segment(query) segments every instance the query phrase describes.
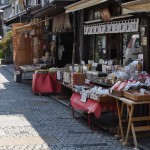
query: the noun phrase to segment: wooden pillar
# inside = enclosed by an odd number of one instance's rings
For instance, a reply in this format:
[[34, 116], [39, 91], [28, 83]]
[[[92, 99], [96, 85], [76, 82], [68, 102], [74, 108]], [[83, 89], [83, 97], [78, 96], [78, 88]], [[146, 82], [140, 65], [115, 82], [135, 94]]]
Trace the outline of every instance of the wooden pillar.
[[[149, 19], [142, 19], [141, 22], [141, 28], [144, 27], [145, 29], [145, 33], [143, 36], [141, 33], [141, 47], [143, 51], [143, 61], [144, 59], [143, 64], [143, 70], [146, 70], [149, 74], [150, 72], [150, 42], [149, 44], [150, 40], [150, 28], [149, 30], [150, 23]], [[147, 37], [147, 45], [143, 45], [142, 42], [143, 44], [143, 37]]]
[[80, 15], [79, 22], [80, 20], [79, 29], [79, 36], [80, 42], [79, 49], [80, 57], [80, 61], [83, 60], [84, 60], [84, 47], [83, 43], [84, 35], [83, 33], [84, 29], [84, 23], [83, 25], [84, 21], [84, 10], [80, 10], [80, 12], [79, 17]]
[[147, 35], [146, 34], [147, 38], [147, 43], [146, 56], [146, 70], [149, 74], [150, 72], [150, 28], [149, 30], [150, 24], [150, 20], [147, 20], [147, 25], [146, 29]]

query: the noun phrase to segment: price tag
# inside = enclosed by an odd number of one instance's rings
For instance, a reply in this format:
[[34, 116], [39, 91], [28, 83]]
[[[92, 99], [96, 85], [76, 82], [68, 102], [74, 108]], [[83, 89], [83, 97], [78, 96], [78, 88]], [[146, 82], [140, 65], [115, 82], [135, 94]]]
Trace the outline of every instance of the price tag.
[[112, 93], [112, 90], [114, 89], [110, 88], [110, 93]]
[[60, 80], [61, 79], [60, 75], [60, 71], [57, 71], [57, 79]]
[[145, 89], [141, 88], [140, 90], [140, 94], [144, 95], [145, 91]]
[[81, 97], [81, 101], [85, 103], [87, 99], [87, 93], [82, 93]]
[[81, 61], [81, 65], [85, 65], [85, 61]]
[[93, 68], [94, 67], [97, 67], [98, 63], [92, 63]]
[[116, 81], [112, 80], [112, 84], [115, 84], [115, 82]]
[[85, 78], [85, 83], [88, 84], [90, 84], [90, 80], [86, 79]]
[[20, 71], [15, 71], [15, 74], [18, 75], [20, 74]]
[[95, 60], [88, 60], [88, 64], [92, 64], [94, 61]]
[[77, 93], [79, 91], [76, 89], [73, 90]]
[[94, 100], [98, 100], [98, 96], [95, 94], [90, 94], [90, 98]]

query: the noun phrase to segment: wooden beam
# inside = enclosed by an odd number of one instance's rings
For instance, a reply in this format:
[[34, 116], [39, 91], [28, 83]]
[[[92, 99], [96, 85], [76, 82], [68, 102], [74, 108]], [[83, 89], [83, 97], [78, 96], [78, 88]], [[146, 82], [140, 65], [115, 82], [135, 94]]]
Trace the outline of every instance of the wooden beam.
[[144, 117], [136, 117], [132, 118], [132, 121], [146, 121], [150, 120], [150, 116], [146, 116]]
[[138, 126], [140, 127], [135, 127], [135, 132], [146, 131], [150, 131], [150, 126]]

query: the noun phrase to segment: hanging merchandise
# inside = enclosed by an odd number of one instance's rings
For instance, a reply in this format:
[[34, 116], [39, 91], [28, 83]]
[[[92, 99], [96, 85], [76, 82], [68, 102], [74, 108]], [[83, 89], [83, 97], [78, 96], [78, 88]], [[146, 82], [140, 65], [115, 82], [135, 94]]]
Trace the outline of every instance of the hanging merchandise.
[[68, 14], [63, 17], [65, 17], [64, 22], [64, 29], [66, 30], [71, 29], [71, 24], [70, 19]]
[[69, 14], [64, 14], [59, 16], [58, 16], [54, 18], [53, 19], [53, 30], [52, 28], [53, 33], [61, 32], [63, 30], [67, 30], [71, 29], [71, 24], [70, 19], [68, 15]]
[[109, 10], [106, 8], [104, 10], [103, 8], [100, 12], [100, 16], [101, 15], [103, 21], [109, 21], [109, 20], [111, 17]]
[[129, 19], [129, 20], [113, 21], [114, 22], [101, 23], [89, 25], [84, 25], [84, 35], [98, 34], [111, 33], [116, 33], [131, 32], [137, 32], [139, 28], [139, 19]]

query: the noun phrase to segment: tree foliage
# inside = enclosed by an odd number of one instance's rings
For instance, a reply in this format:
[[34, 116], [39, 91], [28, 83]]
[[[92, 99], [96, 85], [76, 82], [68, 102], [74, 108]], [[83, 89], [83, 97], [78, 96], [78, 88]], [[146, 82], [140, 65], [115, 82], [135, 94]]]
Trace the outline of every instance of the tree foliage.
[[10, 32], [7, 32], [3, 39], [0, 41], [0, 49], [3, 51], [7, 51], [5, 50], [9, 49], [10, 45], [12, 42], [12, 31], [8, 31]]

